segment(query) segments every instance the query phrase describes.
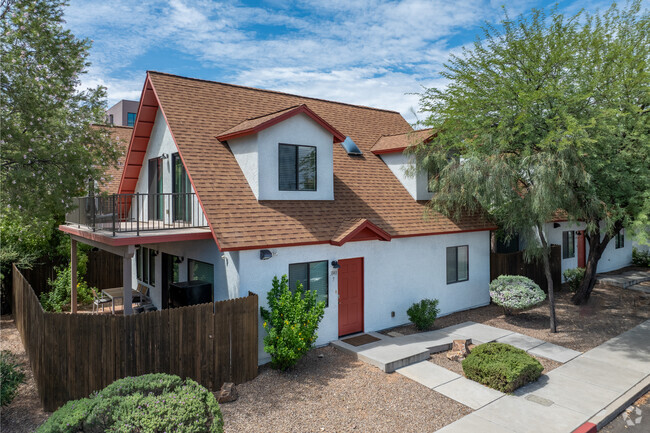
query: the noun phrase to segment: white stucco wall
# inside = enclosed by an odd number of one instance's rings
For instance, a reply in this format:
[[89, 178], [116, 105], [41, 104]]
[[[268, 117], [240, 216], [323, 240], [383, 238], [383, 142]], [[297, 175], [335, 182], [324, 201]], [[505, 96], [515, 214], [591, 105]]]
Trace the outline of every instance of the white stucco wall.
[[[624, 247], [617, 249], [615, 239], [610, 240], [598, 263], [597, 272], [606, 272], [622, 268], [631, 264], [633, 244], [633, 239], [625, 233], [624, 229], [625, 236]], [[545, 227], [545, 231], [551, 244], [562, 245], [562, 232], [570, 230], [576, 231], [585, 229], [585, 223], [559, 222], [559, 227], [555, 228], [553, 223], [547, 223]], [[576, 236], [576, 255], [572, 258], [562, 259], [562, 272], [567, 269], [577, 268], [577, 258], [578, 254], [577, 247], [577, 234]], [[589, 243], [585, 239], [585, 260], [587, 260], [589, 253]], [[604, 226], [601, 226], [601, 230], [604, 230]], [[561, 280], [564, 281], [564, 276]]]
[[[261, 131], [256, 134], [227, 141], [252, 191], [259, 200], [334, 200], [333, 173], [333, 135], [308, 116], [304, 114], [299, 114]], [[312, 146], [316, 146], [317, 174], [317, 182], [316, 191], [279, 191], [278, 155], [279, 143]]]
[[[338, 282], [337, 271], [331, 267], [331, 261], [340, 259], [364, 257], [364, 331], [380, 330], [409, 322], [406, 311], [413, 303], [425, 298], [436, 298], [440, 300], [441, 315], [489, 304], [489, 256], [490, 246], [489, 231], [393, 239], [389, 242], [376, 241], [350, 242], [340, 247], [325, 244], [319, 245], [279, 248], [272, 250], [276, 253], [270, 260], [259, 260], [259, 250], [240, 251], [239, 256], [239, 296], [246, 296], [249, 290], [259, 295], [260, 306], [266, 306], [266, 298], [273, 277], [288, 274], [288, 264], [325, 260], [329, 262], [329, 305], [319, 328], [317, 344], [324, 344], [338, 338]], [[469, 245], [469, 281], [446, 284], [446, 247]], [[260, 342], [259, 351], [260, 363], [268, 362], [269, 357], [263, 350], [262, 340], [265, 334], [260, 317], [259, 330]], [[395, 312], [395, 317], [391, 317], [391, 312]]]
[[384, 162], [407, 190], [412, 197], [416, 200], [430, 200], [433, 194], [428, 191], [428, 181], [426, 171], [420, 170], [414, 175], [410, 174], [414, 163], [413, 156], [399, 152], [393, 153], [381, 154], [380, 156]]

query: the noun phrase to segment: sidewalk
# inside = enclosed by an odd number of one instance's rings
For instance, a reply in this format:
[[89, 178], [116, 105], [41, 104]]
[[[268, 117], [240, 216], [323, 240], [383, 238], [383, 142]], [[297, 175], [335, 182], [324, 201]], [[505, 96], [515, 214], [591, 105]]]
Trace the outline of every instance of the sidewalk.
[[646, 383], [650, 385], [650, 320], [649, 320], [583, 354], [578, 356], [540, 378], [537, 382], [518, 389], [513, 395], [504, 395], [494, 400], [467, 416], [438, 431], [442, 433], [480, 432], [485, 433], [569, 433], [593, 418], [604, 416], [601, 412], [610, 404], [633, 388]]

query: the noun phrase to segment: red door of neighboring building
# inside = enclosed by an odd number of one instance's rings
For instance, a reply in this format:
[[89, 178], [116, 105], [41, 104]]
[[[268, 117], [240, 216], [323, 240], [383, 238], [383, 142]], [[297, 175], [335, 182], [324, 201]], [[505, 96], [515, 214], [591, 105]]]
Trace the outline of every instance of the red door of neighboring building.
[[339, 328], [339, 336], [350, 334], [358, 332], [363, 332], [364, 321], [363, 317], [364, 301], [363, 302], [364, 295], [363, 282], [364, 278], [363, 263], [363, 258], [348, 259], [338, 260], [340, 267], [338, 271], [338, 286], [339, 302], [338, 306]]
[[585, 238], [584, 231], [578, 231], [577, 246], [577, 266], [583, 268], [585, 267]]

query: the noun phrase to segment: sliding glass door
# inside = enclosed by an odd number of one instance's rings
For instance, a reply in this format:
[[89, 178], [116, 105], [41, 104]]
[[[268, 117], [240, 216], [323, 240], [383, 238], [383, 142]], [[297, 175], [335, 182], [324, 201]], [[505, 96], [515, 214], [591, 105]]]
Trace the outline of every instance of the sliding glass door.
[[173, 179], [172, 183], [173, 201], [173, 221], [180, 221], [191, 222], [192, 216], [192, 191], [190, 182], [186, 170], [178, 153], [172, 154], [172, 173]]
[[163, 169], [162, 158], [159, 157], [148, 160], [148, 195], [149, 193], [148, 202], [148, 218], [151, 220], [162, 220], [164, 212], [164, 203], [161, 194], [163, 191]]

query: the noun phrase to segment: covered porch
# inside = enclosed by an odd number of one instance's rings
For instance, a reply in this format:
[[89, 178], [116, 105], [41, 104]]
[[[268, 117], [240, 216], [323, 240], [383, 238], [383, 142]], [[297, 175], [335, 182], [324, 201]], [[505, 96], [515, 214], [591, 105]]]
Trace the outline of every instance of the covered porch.
[[111, 234], [94, 231], [92, 227], [80, 225], [66, 224], [58, 228], [71, 236], [71, 313], [79, 313], [77, 302], [77, 255], [78, 243], [82, 243], [118, 256], [122, 258], [123, 268], [122, 286], [110, 289], [109, 296], [113, 302], [107, 304], [103, 307], [110, 310], [114, 303], [116, 311], [128, 316], [134, 313], [133, 303], [139, 295], [134, 291], [138, 289], [138, 283], [134, 282], [134, 257], [139, 249], [147, 247], [145, 245], [198, 240], [212, 240], [212, 232], [207, 228], [185, 228], [169, 229], [164, 231], [150, 232], [145, 235], [141, 235], [131, 232]]

